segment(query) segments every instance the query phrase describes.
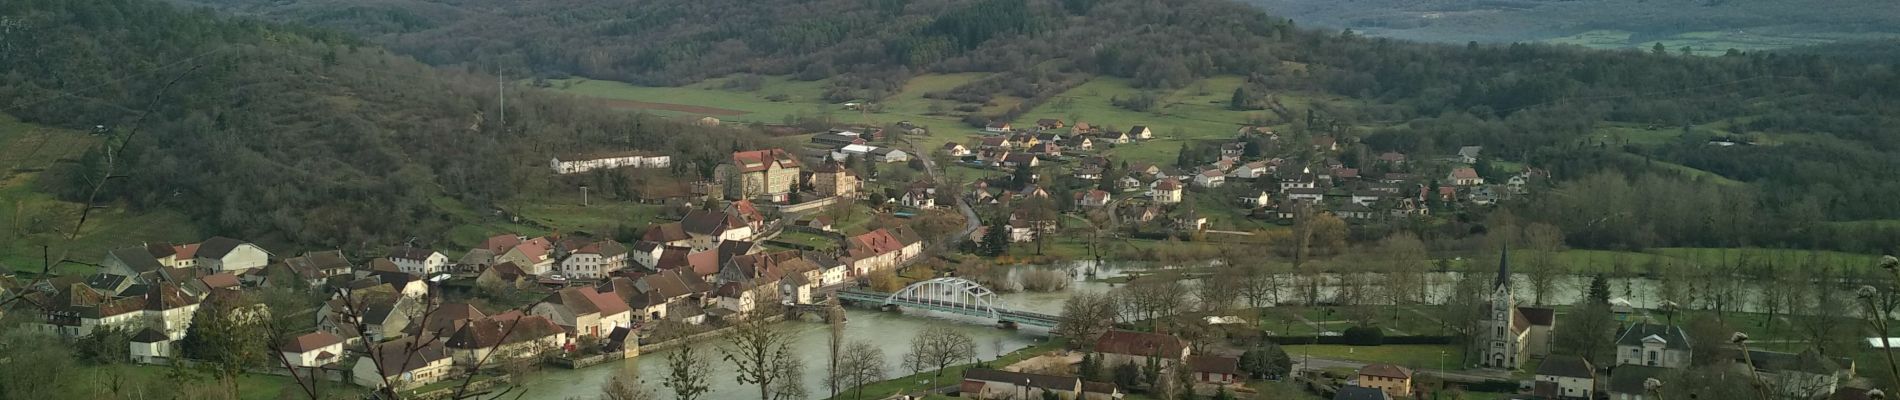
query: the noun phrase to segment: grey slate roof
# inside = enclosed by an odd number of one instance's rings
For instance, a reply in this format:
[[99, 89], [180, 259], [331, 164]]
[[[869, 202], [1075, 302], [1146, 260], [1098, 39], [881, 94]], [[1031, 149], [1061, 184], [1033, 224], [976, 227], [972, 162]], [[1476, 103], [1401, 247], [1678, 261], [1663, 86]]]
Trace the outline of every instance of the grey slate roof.
[[1642, 340], [1649, 336], [1657, 336], [1665, 341], [1665, 348], [1673, 350], [1686, 350], [1690, 349], [1690, 342], [1681, 327], [1641, 322], [1632, 325], [1619, 336], [1616, 342], [1618, 346], [1642, 346]]
[[1608, 388], [1611, 393], [1640, 394], [1645, 393], [1644, 381], [1650, 378], [1664, 379], [1664, 375], [1671, 370], [1667, 368], [1638, 365], [1619, 365], [1613, 369]]
[[1339, 387], [1332, 400], [1391, 400], [1382, 390], [1351, 385]]

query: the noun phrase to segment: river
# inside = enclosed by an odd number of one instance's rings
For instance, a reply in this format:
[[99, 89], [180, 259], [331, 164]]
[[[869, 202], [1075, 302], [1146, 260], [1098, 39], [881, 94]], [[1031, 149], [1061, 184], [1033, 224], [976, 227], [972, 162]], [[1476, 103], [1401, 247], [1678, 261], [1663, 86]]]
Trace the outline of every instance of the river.
[[[1048, 331], [1032, 327], [1015, 330], [1000, 329], [985, 321], [947, 314], [914, 312], [894, 313], [855, 308], [846, 308], [845, 341], [866, 341], [884, 350], [888, 377], [909, 376], [901, 361], [912, 337], [928, 327], [949, 327], [971, 336], [976, 343], [978, 357], [988, 360], [1047, 340]], [[642, 377], [646, 385], [663, 399], [674, 398], [658, 381], [665, 372], [665, 356], [671, 349], [643, 354], [637, 358], [575, 370], [551, 367], [523, 378], [524, 399], [594, 399], [599, 397], [601, 387], [614, 375], [633, 373]], [[804, 384], [810, 399], [824, 399], [829, 393], [823, 383], [829, 333], [826, 324], [809, 319], [780, 322], [793, 333], [793, 351], [806, 365]], [[1079, 276], [1068, 292], [1044, 293], [999, 293], [994, 300], [999, 307], [1053, 314], [1058, 313], [1069, 294], [1079, 290], [1108, 290], [1112, 285], [1096, 282], [1088, 282]], [[711, 390], [704, 399], [743, 399], [757, 397], [757, 386], [738, 384], [730, 364], [718, 358], [716, 347], [727, 342], [716, 338], [705, 344], [714, 361]], [[1119, 269], [1109, 269], [1102, 274], [1116, 274]]]
[[[917, 312], [893, 313], [854, 308], [847, 308], [846, 341], [867, 341], [885, 351], [888, 378], [909, 375], [903, 370], [901, 360], [912, 337], [926, 328], [938, 326], [950, 327], [971, 336], [976, 341], [978, 357], [988, 359], [1047, 340], [1047, 331], [1032, 327], [1016, 330], [999, 329], [982, 320], [953, 315]], [[633, 359], [576, 370], [552, 368], [523, 377], [524, 399], [593, 399], [598, 397], [602, 385], [614, 375], [632, 373], [645, 377], [644, 384], [665, 400], [673, 397], [657, 382], [664, 372], [664, 357], [672, 350], [659, 350]], [[827, 325], [808, 319], [780, 322], [793, 333], [793, 350], [806, 364], [805, 387], [811, 399], [823, 399], [829, 392], [823, 384], [828, 334]], [[998, 293], [995, 300], [998, 306], [1019, 310], [1058, 314], [1064, 300], [1077, 291], [1104, 291], [1114, 288], [1111, 284], [1087, 281], [1079, 275], [1068, 291], [1049, 293]], [[742, 399], [756, 396], [756, 386], [738, 384], [730, 364], [718, 359], [716, 347], [725, 343], [715, 338], [705, 345], [714, 360], [711, 390], [706, 399]], [[1608, 282], [1614, 296], [1627, 298], [1640, 309], [1659, 305], [1656, 280], [1644, 278], [1612, 278]], [[1584, 276], [1566, 276], [1558, 279], [1549, 297], [1556, 304], [1568, 304], [1580, 298], [1591, 278]], [[1431, 282], [1430, 298], [1435, 302], [1446, 297], [1456, 273], [1430, 273], [1426, 279]], [[1759, 289], [1744, 282], [1730, 310], [1753, 311]], [[1527, 276], [1516, 274], [1514, 283], [1521, 304], [1528, 304], [1531, 297]], [[1282, 302], [1296, 302], [1298, 290], [1288, 278], [1281, 297]], [[1112, 263], [1099, 272], [1104, 276], [1113, 276], [1134, 268]], [[1329, 284], [1321, 289], [1321, 299], [1330, 298], [1337, 288]]]

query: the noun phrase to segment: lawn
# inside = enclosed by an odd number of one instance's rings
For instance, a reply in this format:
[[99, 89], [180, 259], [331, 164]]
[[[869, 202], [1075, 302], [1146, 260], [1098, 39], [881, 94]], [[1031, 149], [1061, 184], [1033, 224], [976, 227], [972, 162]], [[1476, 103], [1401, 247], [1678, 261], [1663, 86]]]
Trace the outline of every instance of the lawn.
[[600, 236], [610, 235], [617, 226], [643, 227], [655, 221], [666, 205], [642, 204], [637, 202], [609, 200], [595, 196], [583, 207], [579, 194], [570, 195], [538, 196], [535, 202], [522, 205], [515, 210], [521, 216], [540, 224], [564, 232], [585, 232]]
[[[1258, 314], [1261, 329], [1280, 336], [1306, 336], [1315, 334], [1313, 327], [1299, 318], [1317, 323], [1328, 332], [1341, 332], [1354, 325], [1347, 307], [1319, 307], [1283, 306], [1262, 308]], [[1438, 314], [1435, 306], [1413, 305], [1395, 309], [1389, 306], [1370, 306], [1368, 310], [1375, 324], [1385, 329], [1387, 335], [1438, 335], [1444, 332], [1443, 325], [1425, 316]]]
[[[884, 398], [901, 392], [955, 385], [961, 381], [963, 371], [972, 367], [972, 364], [961, 364], [946, 368], [939, 373], [934, 371], [891, 379], [865, 385], [863, 391], [868, 398]], [[1062, 348], [1065, 341], [1057, 339], [1037, 345], [1025, 348], [1006, 354], [998, 360], [989, 363], [994, 366], [1007, 365]], [[853, 397], [846, 392], [855, 392], [854, 388], [840, 391], [840, 395], [831, 399], [844, 399]]]
[[[185, 385], [197, 385], [207, 387], [217, 387], [217, 383], [209, 377], [193, 374], [193, 379], [180, 381], [169, 376], [172, 371], [170, 367], [142, 365], [83, 366], [77, 373], [95, 376], [94, 380], [100, 382], [109, 382], [103, 377], [112, 376], [124, 379], [120, 385], [131, 390], [138, 390], [142, 388], [163, 386], [169, 390], [178, 390]], [[238, 399], [276, 399], [281, 397], [285, 390], [294, 390], [294, 382], [287, 377], [269, 375], [245, 374], [238, 377]], [[75, 398], [105, 398], [110, 396], [94, 396], [82, 393], [74, 393]], [[331, 384], [331, 387], [340, 387], [346, 390], [354, 390], [354, 386]], [[110, 390], [103, 388], [96, 388], [102, 390]]]
[[[79, 217], [80, 204], [60, 200], [32, 188], [34, 179], [39, 176], [38, 170], [49, 167], [59, 160], [76, 158], [97, 141], [83, 133], [22, 123], [10, 116], [0, 115], [0, 167], [6, 168], [0, 171], [0, 234], [7, 239], [0, 246], [0, 264], [17, 271], [38, 273], [43, 265], [42, 248], [54, 259], [66, 254], [68, 258], [86, 262], [98, 262], [109, 249], [149, 242], [183, 242], [201, 240], [192, 222], [179, 213], [165, 211], [135, 214], [119, 207], [106, 207], [94, 210], [78, 236], [70, 241], [63, 232], [70, 232]], [[72, 274], [91, 273], [92, 268], [69, 264], [58, 267], [57, 272]]]
[[1318, 358], [1345, 360], [1372, 363], [1385, 363], [1409, 367], [1415, 369], [1440, 369], [1441, 360], [1446, 367], [1457, 367], [1458, 347], [1453, 345], [1395, 345], [1373, 346], [1323, 345], [1293, 345], [1284, 347], [1287, 354], [1296, 361], [1306, 356]]

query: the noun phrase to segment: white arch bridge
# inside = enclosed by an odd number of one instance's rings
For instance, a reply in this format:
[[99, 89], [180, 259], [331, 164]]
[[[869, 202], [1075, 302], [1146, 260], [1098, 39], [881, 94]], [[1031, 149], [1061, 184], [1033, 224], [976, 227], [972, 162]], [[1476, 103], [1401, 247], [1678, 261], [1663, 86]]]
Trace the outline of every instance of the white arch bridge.
[[1003, 325], [1020, 325], [1054, 328], [1058, 323], [1057, 316], [1031, 312], [1012, 310], [996, 306], [993, 302], [996, 293], [978, 283], [963, 278], [945, 277], [931, 279], [914, 283], [894, 293], [886, 293], [857, 288], [841, 290], [836, 293], [840, 300], [864, 304], [876, 304], [901, 308], [912, 308], [991, 319]]

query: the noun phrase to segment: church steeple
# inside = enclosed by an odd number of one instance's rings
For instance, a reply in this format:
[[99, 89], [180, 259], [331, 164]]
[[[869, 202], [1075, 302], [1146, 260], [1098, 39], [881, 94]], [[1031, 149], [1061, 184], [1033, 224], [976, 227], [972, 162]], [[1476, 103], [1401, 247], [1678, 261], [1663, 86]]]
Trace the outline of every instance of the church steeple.
[[1508, 243], [1503, 245], [1500, 256], [1500, 260], [1498, 268], [1498, 272], [1494, 282], [1494, 287], [1505, 286], [1509, 284], [1511, 278], [1508, 260]]

